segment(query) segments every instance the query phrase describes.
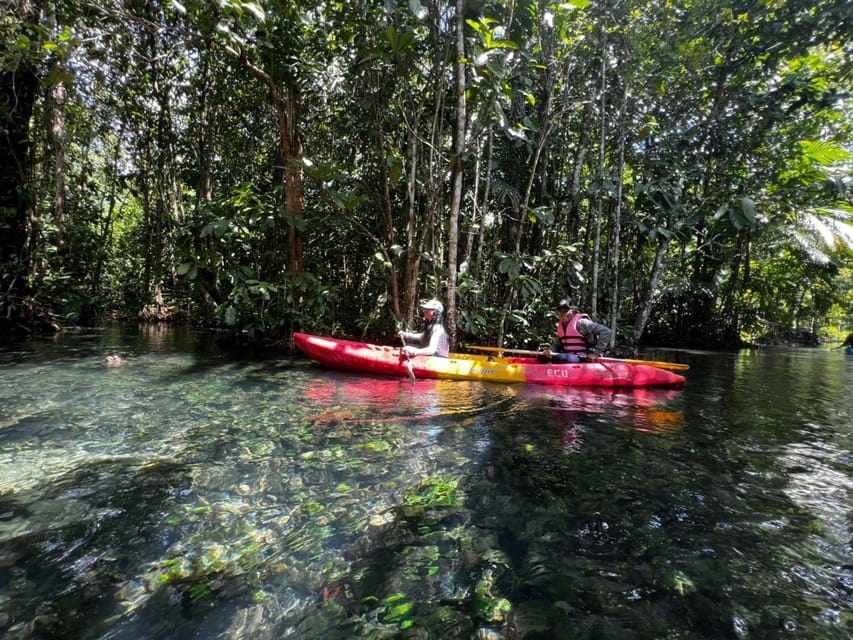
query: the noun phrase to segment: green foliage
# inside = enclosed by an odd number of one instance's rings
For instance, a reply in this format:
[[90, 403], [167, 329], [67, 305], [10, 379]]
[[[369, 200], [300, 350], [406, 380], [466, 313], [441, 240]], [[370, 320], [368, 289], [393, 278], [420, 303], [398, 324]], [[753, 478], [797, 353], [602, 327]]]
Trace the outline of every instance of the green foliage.
[[[229, 198], [214, 202], [199, 210], [179, 232], [182, 250], [175, 273], [187, 282], [200, 284], [214, 305], [208, 309], [208, 319], [224, 327], [237, 329], [249, 338], [280, 334], [292, 328], [314, 324], [322, 327], [323, 319], [329, 317], [337, 292], [310, 273], [290, 274], [283, 270], [279, 255], [269, 245], [268, 239], [281, 233], [281, 214], [277, 194], [260, 192], [255, 185], [247, 183], [236, 188]], [[204, 313], [204, 301], [200, 298], [194, 302], [197, 316]]]
[[[498, 318], [506, 317], [507, 338], [522, 344], [542, 341], [553, 331], [547, 311], [553, 299], [572, 294], [584, 306], [596, 301], [602, 321], [616, 313], [626, 328], [652, 299], [652, 339], [713, 335], [722, 325], [720, 340], [839, 321], [850, 283], [841, 276], [851, 245], [849, 146], [852, 124], [843, 95], [850, 90], [849, 15], [843, 0], [830, 0], [818, 10], [803, 0], [731, 8], [713, 1], [601, 6], [584, 0], [552, 4], [467, 3], [464, 25], [467, 121], [462, 155], [454, 149], [455, 2], [409, 3], [160, 0], [105, 7], [59, 3], [54, 24], [31, 24], [10, 11], [1, 20], [0, 68], [36, 67], [47, 91], [61, 82], [69, 90], [63, 107], [66, 195], [61, 219], [53, 210], [58, 188], [55, 137], [44, 126], [56, 113], [48, 100], [36, 101], [30, 132], [39, 168], [12, 191], [34, 194], [32, 217], [23, 226], [19, 209], [1, 202], [0, 314], [10, 318], [36, 306], [63, 322], [90, 322], [109, 312], [132, 318], [159, 291], [175, 315], [258, 338], [277, 337], [298, 328], [327, 332], [384, 334], [408, 302], [447, 291], [449, 167], [462, 162], [465, 189], [457, 256], [472, 267], [457, 277], [458, 322], [464, 335], [493, 339]], [[285, 183], [280, 135], [296, 125], [306, 181], [300, 193]], [[302, 268], [291, 274], [292, 231], [305, 238]], [[278, 98], [293, 111], [284, 115], [269, 104]], [[287, 215], [296, 200], [305, 211], [303, 217]]]

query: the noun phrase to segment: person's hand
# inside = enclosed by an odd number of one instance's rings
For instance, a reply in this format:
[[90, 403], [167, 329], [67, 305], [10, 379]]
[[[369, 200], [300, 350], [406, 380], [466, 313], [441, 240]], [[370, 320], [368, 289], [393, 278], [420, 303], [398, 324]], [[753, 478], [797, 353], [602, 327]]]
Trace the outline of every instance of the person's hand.
[[550, 348], [549, 349], [545, 349], [542, 353], [543, 356], [547, 358], [551, 358], [552, 354], [552, 352]]
[[417, 355], [416, 351], [418, 350], [414, 347], [408, 345], [403, 348], [403, 352], [408, 356], [411, 357]]
[[401, 339], [404, 339], [404, 332], [402, 329], [397, 331], [397, 337]]
[[599, 354], [597, 353], [589, 352], [586, 358], [587, 362], [595, 362], [599, 360]]

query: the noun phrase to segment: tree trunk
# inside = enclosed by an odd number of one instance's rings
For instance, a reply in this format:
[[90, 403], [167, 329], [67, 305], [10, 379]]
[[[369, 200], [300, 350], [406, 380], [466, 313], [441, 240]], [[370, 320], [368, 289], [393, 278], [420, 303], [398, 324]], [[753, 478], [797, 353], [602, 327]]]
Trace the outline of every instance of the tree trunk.
[[109, 178], [106, 214], [99, 236], [98, 249], [89, 289], [90, 293], [89, 299], [81, 305], [80, 320], [81, 324], [97, 324], [101, 308], [100, 302], [101, 288], [101, 277], [108, 255], [113, 227], [113, 221], [116, 210], [122, 208], [118, 203], [118, 181], [122, 142], [124, 138], [125, 125], [122, 125], [117, 134], [110, 171], [105, 172], [105, 177]]
[[209, 130], [211, 126], [211, 115], [212, 111], [208, 97], [213, 78], [208, 51], [203, 51], [201, 59], [202, 69], [200, 75], [203, 83], [199, 97], [199, 117], [196, 127], [198, 162], [199, 175], [198, 176], [196, 205], [198, 210], [200, 205], [212, 202], [213, 198], [213, 188], [211, 158], [211, 145], [209, 139]]
[[415, 248], [417, 208], [416, 200], [417, 194], [417, 180], [419, 164], [417, 129], [409, 132], [408, 153], [410, 168], [407, 183], [407, 194], [408, 208], [406, 228], [406, 260], [404, 272], [403, 311], [404, 324], [408, 327], [412, 323], [421, 252]]
[[618, 319], [620, 315], [620, 300], [619, 296], [620, 286], [620, 266], [621, 218], [624, 170], [625, 140], [626, 134], [625, 125], [627, 106], [627, 88], [623, 87], [623, 92], [620, 110], [619, 133], [619, 152], [617, 172], [618, 176], [616, 204], [613, 223], [613, 236], [611, 244], [611, 248], [613, 259], [613, 279], [611, 293], [610, 316], [611, 338], [610, 345], [611, 349], [615, 344]]
[[272, 100], [277, 119], [277, 131], [280, 157], [284, 167], [285, 197], [288, 254], [287, 259], [287, 267], [290, 277], [294, 278], [304, 272], [303, 254], [304, 250], [304, 240], [299, 227], [303, 218], [303, 146], [300, 127], [301, 107], [301, 94], [294, 80], [286, 82], [282, 88], [266, 70], [250, 61], [245, 51], [238, 51], [226, 46], [227, 51], [236, 57], [249, 72], [266, 85]]
[[[570, 205], [566, 215], [566, 237], [571, 240], [577, 237], [580, 224], [579, 208], [581, 197], [581, 182], [583, 171], [590, 148], [590, 127], [582, 127], [577, 144], [577, 149], [573, 161], [571, 184], [570, 189]], [[588, 123], [591, 119], [593, 112], [593, 100], [584, 101], [583, 121]]]
[[150, 174], [153, 178], [154, 193], [152, 195], [154, 210], [150, 213], [153, 221], [152, 228], [153, 232], [152, 243], [154, 248], [152, 264], [150, 287], [146, 292], [147, 296], [141, 314], [149, 319], [159, 319], [156, 313], [149, 316], [150, 308], [159, 309], [163, 294], [163, 285], [166, 278], [166, 253], [171, 249], [167, 236], [171, 228], [172, 212], [172, 182], [170, 177], [173, 153], [172, 148], [172, 130], [170, 100], [170, 84], [165, 60], [164, 44], [160, 34], [149, 31], [151, 60], [152, 93], [157, 105], [156, 125], [152, 138], [152, 161], [150, 165]]
[[464, 12], [465, 0], [456, 0], [456, 110], [453, 160], [451, 165], [452, 191], [448, 238], [447, 312], [446, 325], [451, 347], [455, 346], [457, 334], [456, 319], [456, 298], [458, 239], [458, 222], [461, 205], [463, 181], [463, 166], [462, 157], [465, 146], [466, 122], [466, 96], [464, 32]]
[[[303, 217], [303, 147], [299, 123], [301, 112], [301, 95], [295, 84], [291, 83], [286, 89], [286, 100], [275, 99], [275, 103], [279, 118], [279, 132], [285, 172], [286, 206], [288, 217], [288, 270], [293, 279], [304, 272], [303, 254], [304, 250], [304, 240], [301, 232], [297, 226]], [[280, 97], [280, 92], [275, 94]]]
[[605, 150], [606, 132], [606, 91], [607, 87], [606, 66], [606, 30], [602, 40], [601, 61], [601, 88], [600, 123], [600, 138], [597, 197], [597, 214], [595, 219], [593, 245], [592, 270], [592, 284], [590, 313], [593, 317], [597, 317], [597, 308], [600, 252], [602, 217], [603, 217], [604, 183]]
[[670, 241], [666, 236], [661, 235], [657, 249], [653, 266], [650, 276], [647, 290], [647, 294], [639, 313], [635, 319], [632, 337], [632, 347], [635, 352], [649, 319], [655, 295], [659, 286], [664, 270], [664, 257]]
[[[201, 209], [213, 201], [213, 188], [212, 161], [213, 147], [210, 134], [216, 129], [212, 120], [214, 112], [208, 98], [213, 82], [209, 50], [201, 53], [201, 71], [200, 76], [202, 84], [199, 93], [199, 116], [196, 128], [198, 175], [195, 213], [198, 224], [203, 220]], [[214, 313], [217, 306], [224, 298], [220, 289], [220, 273], [221, 261], [212, 236], [203, 238], [198, 234], [193, 234], [193, 240], [197, 254], [205, 257], [206, 263], [205, 268], [200, 271], [196, 281], [198, 287], [210, 313]]]
[[487, 156], [486, 161], [487, 165], [485, 181], [486, 182], [483, 195], [481, 209], [480, 226], [477, 245], [476, 258], [472, 264], [472, 274], [478, 277], [481, 272], [481, 268], [485, 244], [486, 230], [486, 220], [491, 194], [492, 159], [493, 155], [493, 142], [494, 132], [492, 127], [489, 127]]
[[738, 292], [745, 290], [744, 275], [749, 258], [750, 231], [743, 231], [738, 234], [729, 280], [721, 292], [721, 303], [718, 315], [722, 344], [727, 347], [737, 347], [740, 343], [740, 314], [736, 303]]
[[471, 200], [472, 204], [472, 210], [466, 235], [465, 252], [462, 264], [468, 266], [470, 264], [473, 248], [473, 242], [478, 220], [483, 217], [479, 209], [479, 189], [482, 178], [481, 173], [483, 164], [482, 139], [479, 134], [476, 139], [474, 153], [475, 151], [474, 170], [472, 185], [473, 191]]
[[377, 164], [380, 176], [380, 187], [381, 191], [380, 202], [383, 223], [382, 250], [388, 261], [392, 308], [392, 314], [398, 323], [402, 319], [400, 303], [399, 280], [399, 258], [393, 254], [392, 248], [395, 243], [395, 226], [393, 216], [393, 207], [391, 195], [391, 180], [388, 170], [388, 152], [385, 138], [386, 134], [382, 122], [382, 116], [378, 104], [374, 103], [374, 114], [377, 124], [377, 139], [378, 159]]
[[[64, 71], [61, 56], [56, 56], [52, 59], [50, 74], [58, 79], [54, 85], [50, 87], [48, 95], [49, 111], [49, 121], [47, 129], [47, 138], [53, 155], [54, 183], [54, 200], [52, 209], [53, 221], [57, 228], [56, 247], [60, 271], [68, 252], [65, 203], [66, 199], [65, 119], [65, 105], [67, 97], [67, 92], [63, 81]], [[47, 21], [52, 31], [56, 32], [56, 11], [52, 9]]]
[[[159, 261], [159, 253], [156, 247], [157, 239], [159, 235], [158, 222], [152, 213], [151, 172], [152, 165], [150, 132], [146, 131], [142, 134], [142, 165], [140, 169], [140, 188], [143, 216], [143, 225], [146, 247], [142, 280], [142, 291], [146, 292], [154, 290], [155, 260]], [[146, 300], [139, 299], [140, 306], [146, 304]]]

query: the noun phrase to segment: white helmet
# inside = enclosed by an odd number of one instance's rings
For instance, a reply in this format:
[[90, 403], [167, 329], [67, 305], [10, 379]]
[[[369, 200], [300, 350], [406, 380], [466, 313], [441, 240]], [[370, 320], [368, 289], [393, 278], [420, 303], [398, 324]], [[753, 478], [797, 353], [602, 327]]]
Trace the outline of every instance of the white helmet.
[[443, 314], [444, 308], [442, 303], [436, 299], [432, 299], [420, 305], [420, 310], [434, 310], [439, 314]]

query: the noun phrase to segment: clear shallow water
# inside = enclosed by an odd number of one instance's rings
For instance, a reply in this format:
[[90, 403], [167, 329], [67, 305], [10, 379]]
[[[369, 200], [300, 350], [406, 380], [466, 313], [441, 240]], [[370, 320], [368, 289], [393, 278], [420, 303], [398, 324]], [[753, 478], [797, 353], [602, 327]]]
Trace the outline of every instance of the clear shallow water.
[[[152, 328], [73, 335], [0, 347], [0, 635], [11, 638], [847, 638], [853, 633], [853, 511], [853, 455], [851, 449], [853, 358], [825, 350], [776, 350], [719, 354], [654, 352], [647, 358], [690, 362], [688, 385], [682, 390], [595, 391], [457, 382], [395, 380], [323, 371], [301, 358], [257, 356], [218, 349], [208, 334]], [[123, 365], [107, 366], [105, 357], [120, 353]]]

